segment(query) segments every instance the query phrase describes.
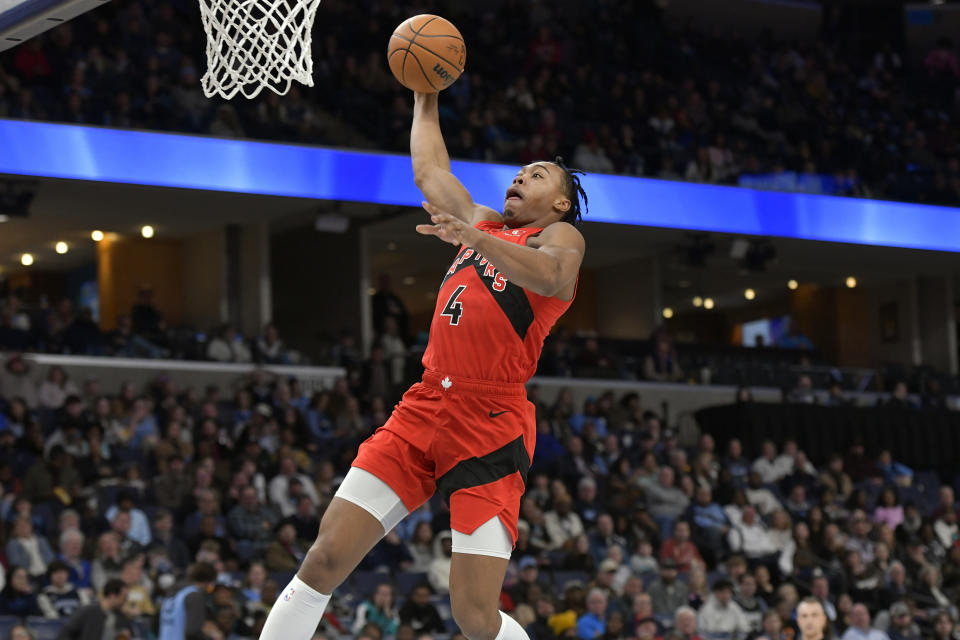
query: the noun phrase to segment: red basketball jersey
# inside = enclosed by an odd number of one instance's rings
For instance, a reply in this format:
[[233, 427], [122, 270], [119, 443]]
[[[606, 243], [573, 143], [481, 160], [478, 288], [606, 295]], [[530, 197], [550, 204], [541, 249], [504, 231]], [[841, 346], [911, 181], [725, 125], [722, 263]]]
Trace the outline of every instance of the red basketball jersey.
[[[481, 380], [517, 383], [526, 383], [535, 372], [545, 338], [556, 321], [568, 308], [572, 301], [565, 301], [532, 293], [513, 283], [482, 255], [472, 248], [463, 247], [446, 273], [440, 288], [430, 330], [429, 341], [422, 362], [426, 369]], [[500, 222], [486, 221], [477, 224], [476, 228], [509, 242], [525, 246], [528, 237], [541, 232], [540, 228], [507, 228]]]

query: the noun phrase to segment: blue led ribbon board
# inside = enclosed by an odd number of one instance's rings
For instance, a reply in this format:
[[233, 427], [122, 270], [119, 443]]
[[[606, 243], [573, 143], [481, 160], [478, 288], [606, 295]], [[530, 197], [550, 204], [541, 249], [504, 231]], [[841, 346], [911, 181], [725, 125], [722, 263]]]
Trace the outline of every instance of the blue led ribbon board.
[[[0, 173], [21, 175], [331, 200], [353, 201], [419, 207], [422, 197], [414, 185], [409, 156], [338, 150], [304, 146], [0, 119]], [[589, 221], [859, 244], [960, 252], [960, 208], [779, 192], [621, 176], [593, 174], [582, 180], [590, 201]], [[452, 168], [477, 201], [498, 208], [518, 167], [474, 162], [454, 162]]]

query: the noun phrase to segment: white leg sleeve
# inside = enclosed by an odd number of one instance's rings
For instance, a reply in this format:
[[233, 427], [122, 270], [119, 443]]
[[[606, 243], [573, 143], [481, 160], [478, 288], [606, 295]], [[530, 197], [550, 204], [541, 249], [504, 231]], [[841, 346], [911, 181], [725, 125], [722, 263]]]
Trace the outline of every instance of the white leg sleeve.
[[513, 545], [510, 535], [498, 517], [494, 516], [475, 530], [472, 534], [468, 535], [452, 530], [452, 552], [459, 553], [490, 556], [507, 559], [511, 557]]
[[517, 621], [502, 611], [499, 612], [502, 620], [500, 630], [495, 640], [529, 640], [529, 636]]
[[351, 502], [364, 509], [379, 521], [383, 527], [385, 532], [389, 532], [409, 513], [399, 496], [383, 481], [368, 471], [355, 467], [351, 467], [335, 495]]
[[321, 620], [331, 596], [321, 594], [295, 576], [280, 594], [270, 612], [259, 640], [311, 640]]

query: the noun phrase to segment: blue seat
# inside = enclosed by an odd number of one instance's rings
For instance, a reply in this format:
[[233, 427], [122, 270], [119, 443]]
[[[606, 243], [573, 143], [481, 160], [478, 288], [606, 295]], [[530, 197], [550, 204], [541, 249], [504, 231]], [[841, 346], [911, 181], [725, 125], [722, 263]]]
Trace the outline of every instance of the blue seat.
[[382, 572], [364, 571], [354, 573], [351, 579], [353, 590], [365, 599], [371, 596], [378, 585], [384, 583], [393, 584], [390, 575]]
[[427, 574], [420, 572], [399, 572], [396, 576], [397, 595], [402, 598], [409, 596], [412, 591], [417, 585], [427, 582]]
[[575, 581], [580, 581], [585, 587], [588, 582], [588, 577], [585, 572], [577, 571], [555, 571], [553, 574], [553, 581], [555, 586], [559, 589], [563, 589], [568, 582]]
[[64, 623], [64, 620], [50, 620], [40, 617], [31, 617], [26, 618], [26, 624], [33, 632], [36, 640], [56, 640], [59, 632]]
[[0, 618], [0, 637], [5, 638], [9, 637], [11, 629], [20, 622], [19, 617], [7, 615], [2, 615]]

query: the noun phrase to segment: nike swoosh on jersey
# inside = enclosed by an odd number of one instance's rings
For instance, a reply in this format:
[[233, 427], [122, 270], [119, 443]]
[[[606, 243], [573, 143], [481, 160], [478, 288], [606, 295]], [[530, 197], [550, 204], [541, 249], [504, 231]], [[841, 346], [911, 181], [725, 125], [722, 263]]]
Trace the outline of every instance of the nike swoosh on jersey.
[[496, 413], [491, 410], [489, 413], [489, 417], [491, 418], [495, 418], [508, 412], [509, 412], [509, 410], [499, 411], [501, 412], [496, 412]]

